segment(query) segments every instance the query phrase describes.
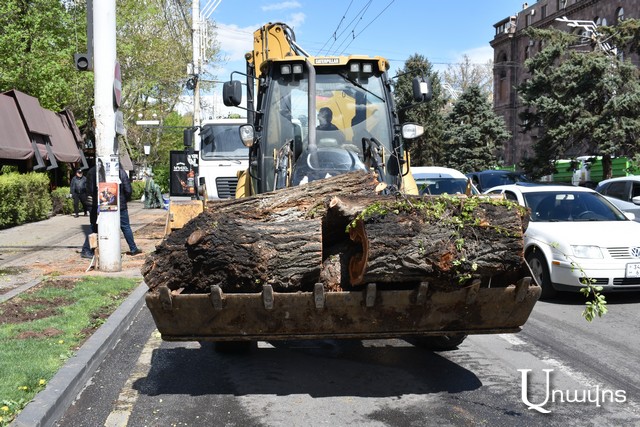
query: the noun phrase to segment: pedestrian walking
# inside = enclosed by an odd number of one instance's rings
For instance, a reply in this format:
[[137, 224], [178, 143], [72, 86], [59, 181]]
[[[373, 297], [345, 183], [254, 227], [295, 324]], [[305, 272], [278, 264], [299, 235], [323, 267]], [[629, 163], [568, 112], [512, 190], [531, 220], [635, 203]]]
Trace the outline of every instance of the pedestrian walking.
[[137, 246], [134, 240], [133, 232], [130, 225], [127, 202], [131, 199], [132, 191], [131, 183], [127, 174], [120, 163], [119, 176], [121, 182], [119, 194], [120, 202], [120, 227], [126, 241], [130, 249], [129, 254], [133, 256], [143, 253]]
[[87, 200], [87, 192], [86, 183], [87, 181], [81, 169], [77, 169], [75, 174], [71, 181], [70, 186], [70, 192], [73, 198], [74, 216], [76, 219], [79, 215], [79, 205], [82, 204], [84, 216], [87, 216], [89, 208]]

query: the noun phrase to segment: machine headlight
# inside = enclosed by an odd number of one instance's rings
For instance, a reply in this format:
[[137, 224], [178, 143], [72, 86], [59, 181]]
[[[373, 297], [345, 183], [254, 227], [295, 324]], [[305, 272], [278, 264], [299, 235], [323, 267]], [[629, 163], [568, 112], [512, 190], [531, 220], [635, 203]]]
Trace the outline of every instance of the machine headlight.
[[281, 66], [281, 70], [280, 70], [282, 75], [287, 75], [291, 74], [291, 65], [289, 64], [284, 64], [282, 65]]
[[593, 259], [598, 258], [604, 258], [601, 249], [597, 246], [576, 245], [572, 245], [571, 248], [575, 257], [582, 258], [589, 258]]

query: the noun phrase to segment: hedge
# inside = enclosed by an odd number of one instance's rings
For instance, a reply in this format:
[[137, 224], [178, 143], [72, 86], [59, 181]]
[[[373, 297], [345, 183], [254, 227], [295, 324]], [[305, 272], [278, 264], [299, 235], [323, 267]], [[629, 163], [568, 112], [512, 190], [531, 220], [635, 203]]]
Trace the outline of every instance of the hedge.
[[33, 172], [25, 174], [11, 173], [0, 175], [0, 229], [23, 224], [29, 222], [39, 221], [48, 218], [52, 211], [52, 200], [49, 193], [49, 186], [50, 184], [48, 175]]

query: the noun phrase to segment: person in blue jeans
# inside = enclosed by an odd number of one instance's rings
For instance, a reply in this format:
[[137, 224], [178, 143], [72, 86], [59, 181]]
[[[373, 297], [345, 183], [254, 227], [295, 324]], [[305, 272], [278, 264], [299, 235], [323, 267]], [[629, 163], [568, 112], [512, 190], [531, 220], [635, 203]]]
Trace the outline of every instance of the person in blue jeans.
[[[120, 197], [120, 228], [129, 247], [129, 255], [133, 256], [143, 253], [137, 246], [135, 242], [129, 219], [127, 201], [131, 198], [132, 188], [130, 181], [124, 169], [120, 166], [119, 172], [120, 184], [119, 199]], [[91, 233], [98, 233], [97, 223], [98, 211], [97, 184], [94, 183], [95, 179], [95, 168], [91, 168], [88, 173], [89, 176], [94, 178], [89, 180], [88, 186], [93, 194], [90, 213]], [[90, 247], [89, 239], [87, 234], [81, 252], [81, 258], [92, 258], [95, 252]]]
[[132, 193], [132, 187], [128, 176], [120, 164], [119, 175], [120, 181], [121, 181], [119, 194], [120, 202], [120, 228], [128, 245], [130, 250], [128, 254], [133, 256], [143, 253], [137, 246], [135, 242], [129, 219], [127, 201], [130, 200]]

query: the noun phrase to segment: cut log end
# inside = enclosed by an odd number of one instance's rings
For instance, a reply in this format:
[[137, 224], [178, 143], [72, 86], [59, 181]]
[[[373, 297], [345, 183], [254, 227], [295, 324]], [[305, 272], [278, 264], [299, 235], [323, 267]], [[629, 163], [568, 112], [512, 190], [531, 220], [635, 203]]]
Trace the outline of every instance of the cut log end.
[[362, 252], [354, 255], [349, 262], [349, 273], [350, 283], [353, 285], [358, 285], [363, 283], [363, 281], [369, 256], [369, 244], [363, 222], [362, 220], [357, 220], [355, 226], [351, 227], [349, 232], [350, 238], [353, 242], [359, 243], [361, 246]]

